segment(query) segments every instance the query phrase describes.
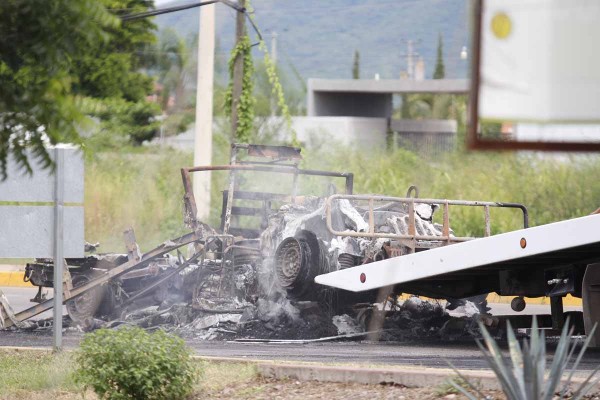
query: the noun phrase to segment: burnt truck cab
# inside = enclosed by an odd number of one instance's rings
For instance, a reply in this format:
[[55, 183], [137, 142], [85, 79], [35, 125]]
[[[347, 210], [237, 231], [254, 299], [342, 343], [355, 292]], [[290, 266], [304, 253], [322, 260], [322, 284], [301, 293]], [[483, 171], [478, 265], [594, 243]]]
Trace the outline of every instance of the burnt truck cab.
[[[196, 218], [197, 210], [192, 185], [192, 173], [228, 172], [228, 188], [223, 191], [219, 233], [223, 237], [232, 253], [233, 265], [249, 263], [258, 269], [271, 271], [276, 284], [285, 290], [289, 298], [297, 300], [315, 300], [330, 297], [333, 290], [340, 304], [369, 303], [393, 294], [408, 293], [428, 296], [433, 298], [458, 299], [502, 290], [496, 282], [461, 280], [399, 285], [380, 290], [357, 292], [338, 290], [315, 283], [316, 276], [370, 263], [467, 241], [474, 237], [457, 236], [451, 227], [451, 210], [458, 207], [480, 209], [484, 236], [492, 234], [490, 211], [493, 207], [514, 209], [521, 213], [523, 226], [528, 227], [528, 215], [526, 207], [520, 204], [509, 203], [420, 198], [417, 187], [411, 185], [405, 197], [353, 194], [353, 173], [300, 169], [302, 159], [300, 149], [286, 146], [269, 146], [246, 144], [232, 144], [230, 165], [214, 166], [203, 166], [181, 169], [184, 187], [185, 222], [194, 230], [206, 225]], [[323, 180], [321, 193], [310, 195], [300, 192], [302, 178]], [[269, 185], [273, 188], [285, 188], [287, 192], [265, 190]]]

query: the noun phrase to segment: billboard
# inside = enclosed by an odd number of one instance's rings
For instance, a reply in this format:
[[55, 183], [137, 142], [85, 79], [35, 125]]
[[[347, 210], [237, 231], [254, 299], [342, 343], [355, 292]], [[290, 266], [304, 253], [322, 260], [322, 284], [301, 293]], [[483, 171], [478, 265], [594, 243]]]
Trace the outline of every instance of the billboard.
[[[600, 1], [594, 0], [474, 0], [473, 49], [469, 125], [469, 144], [471, 148], [503, 148], [553, 150], [600, 151], [600, 132], [597, 128], [600, 124], [600, 52], [596, 51], [595, 40], [600, 37]], [[524, 139], [511, 134], [511, 127], [518, 124], [536, 125], [537, 134]]]

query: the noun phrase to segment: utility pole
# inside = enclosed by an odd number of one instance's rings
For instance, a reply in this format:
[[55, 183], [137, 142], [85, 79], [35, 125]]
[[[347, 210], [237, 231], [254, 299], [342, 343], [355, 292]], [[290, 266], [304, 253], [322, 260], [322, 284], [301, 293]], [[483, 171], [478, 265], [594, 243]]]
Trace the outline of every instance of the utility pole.
[[414, 77], [413, 54], [414, 56], [413, 49], [413, 42], [412, 40], [408, 40], [407, 47], [408, 47], [407, 60], [407, 70], [409, 79], [413, 79]]
[[[231, 140], [233, 144], [236, 140], [236, 136], [238, 125], [238, 117], [237, 106], [242, 93], [243, 78], [244, 72], [243, 57], [238, 55], [234, 63], [232, 96], [231, 113], [231, 121], [232, 127]], [[238, 11], [236, 15], [236, 37], [235, 46], [238, 45], [246, 34], [245, 25], [245, 12]], [[239, 0], [239, 6], [245, 10], [246, 0]]]
[[[194, 165], [212, 165], [212, 136], [213, 114], [213, 89], [214, 67], [215, 27], [215, 4], [200, 7], [198, 49], [198, 61], [196, 107], [196, 116], [194, 150]], [[209, 173], [196, 173], [193, 177], [193, 190], [198, 212], [195, 217], [201, 220], [206, 220], [210, 212], [211, 177]]]
[[[271, 58], [274, 66], [277, 67], [277, 39], [278, 35], [276, 32], [272, 32], [271, 37]], [[277, 112], [277, 101], [272, 92], [271, 95], [271, 116], [275, 116]]]
[[277, 40], [278, 36], [277, 32], [273, 31], [271, 35], [271, 58], [272, 60], [274, 65], [278, 64], [277, 63]]

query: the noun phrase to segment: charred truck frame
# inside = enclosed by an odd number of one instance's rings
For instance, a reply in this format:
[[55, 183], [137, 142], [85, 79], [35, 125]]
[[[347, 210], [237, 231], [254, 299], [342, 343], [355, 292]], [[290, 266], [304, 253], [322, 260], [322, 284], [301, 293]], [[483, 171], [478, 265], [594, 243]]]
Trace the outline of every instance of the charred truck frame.
[[[233, 144], [230, 165], [181, 168], [184, 191], [184, 222], [193, 231], [164, 243], [144, 254], [140, 252], [132, 230], [125, 233], [127, 254], [92, 255], [84, 259], [68, 259], [64, 283], [64, 299], [71, 318], [91, 326], [94, 318], [115, 319], [137, 302], [159, 302], [165, 298], [164, 289], [174, 285], [194, 309], [217, 310], [255, 301], [268, 291], [280, 290], [293, 301], [318, 301], [337, 311], [364, 303], [369, 304], [395, 298], [402, 292], [438, 298], [457, 299], [494, 292], [518, 296], [539, 296], [570, 293], [580, 295], [582, 275], [579, 270], [556, 270], [536, 272], [541, 280], [559, 279], [562, 286], [538, 291], [530, 276], [520, 277], [526, 272], [505, 270], [492, 274], [460, 274], [429, 277], [375, 285], [369, 289], [332, 283], [327, 276], [350, 276], [366, 286], [380, 263], [399, 257], [410, 259], [414, 255], [472, 241], [473, 237], [456, 236], [451, 226], [451, 211], [457, 207], [481, 208], [484, 237], [492, 236], [490, 210], [495, 207], [521, 211], [524, 230], [528, 228], [528, 213], [524, 204], [419, 198], [417, 187], [410, 187], [406, 197], [353, 194], [353, 173], [301, 169], [300, 149], [291, 147]], [[192, 173], [210, 173], [225, 170], [229, 175], [228, 187], [223, 192], [220, 228], [216, 229], [197, 219], [196, 201], [192, 189]], [[52, 307], [52, 301], [42, 297], [41, 287], [52, 287], [52, 260], [38, 260], [27, 265], [25, 278], [41, 289], [33, 300], [39, 304], [14, 315], [6, 300], [0, 301], [1, 321], [4, 328], [16, 325]], [[267, 173], [291, 178], [291, 191], [283, 193], [241, 189], [245, 173]], [[307, 196], [299, 193], [299, 178], [304, 176], [343, 180], [344, 193], [338, 193], [334, 184], [328, 184], [325, 196]], [[434, 212], [441, 208], [441, 223], [435, 222]], [[187, 247], [187, 257], [179, 250]], [[575, 283], [564, 286], [565, 279]]]

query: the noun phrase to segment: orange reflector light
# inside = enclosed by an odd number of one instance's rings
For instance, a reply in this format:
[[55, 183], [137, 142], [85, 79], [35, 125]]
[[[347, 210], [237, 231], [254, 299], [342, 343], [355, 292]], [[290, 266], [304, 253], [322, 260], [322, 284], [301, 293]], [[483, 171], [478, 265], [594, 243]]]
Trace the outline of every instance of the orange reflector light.
[[523, 249], [527, 246], [527, 242], [525, 238], [521, 238], [520, 241], [520, 245], [522, 249], [523, 247]]
[[365, 283], [366, 279], [366, 275], [365, 273], [361, 273], [360, 276], [360, 281], [361, 283]]

